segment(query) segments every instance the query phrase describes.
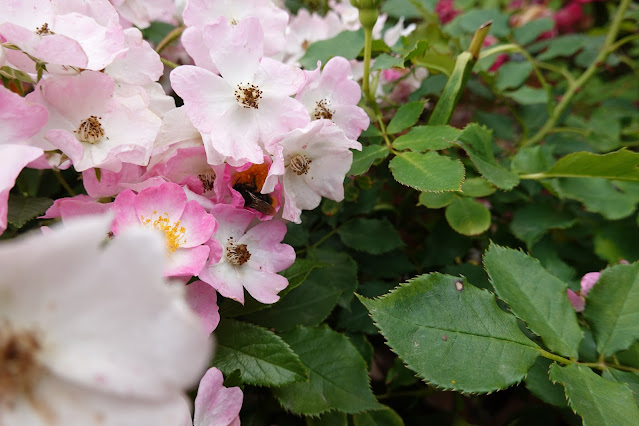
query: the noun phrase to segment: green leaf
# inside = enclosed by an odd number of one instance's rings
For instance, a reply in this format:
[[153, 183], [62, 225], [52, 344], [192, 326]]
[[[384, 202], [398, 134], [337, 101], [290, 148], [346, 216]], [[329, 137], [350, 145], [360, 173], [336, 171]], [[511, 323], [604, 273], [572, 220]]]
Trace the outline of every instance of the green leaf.
[[9, 194], [8, 204], [7, 221], [17, 228], [21, 228], [29, 221], [45, 213], [48, 208], [53, 204], [53, 200], [48, 198], [24, 197], [12, 194]]
[[[353, 298], [348, 309], [341, 309], [337, 317], [337, 328], [345, 330], [355, 333], [363, 333], [377, 335], [378, 331], [368, 313], [366, 309], [357, 298]], [[393, 287], [386, 282], [382, 281], [370, 281], [363, 284], [358, 288], [358, 292], [366, 297], [370, 298], [380, 296], [388, 292]]]
[[471, 198], [461, 197], [453, 201], [445, 210], [445, 216], [450, 226], [458, 233], [469, 236], [481, 234], [489, 228], [491, 223], [491, 215], [489, 210], [481, 203]]
[[622, 351], [616, 354], [619, 361], [624, 365], [633, 366], [631, 367], [639, 368], [639, 341], [638, 341], [631, 345], [629, 349]]
[[639, 245], [635, 243], [639, 240], [639, 230], [636, 224], [633, 220], [629, 219], [627, 221], [609, 222], [603, 224], [600, 228], [595, 231], [594, 240], [594, 248], [595, 252], [599, 257], [608, 261], [608, 263], [614, 264], [624, 259], [629, 261], [633, 261], [639, 259]]
[[529, 329], [541, 337], [545, 345], [551, 350], [562, 355], [577, 358], [579, 344], [584, 337], [578, 325], [575, 311], [572, 307], [566, 294], [567, 284], [558, 279], [542, 267], [537, 260], [517, 250], [501, 247], [492, 243], [484, 256], [484, 265], [498, 296], [507, 303], [514, 315], [526, 322]]
[[306, 426], [348, 426], [348, 419], [347, 414], [336, 411], [331, 411], [323, 414], [318, 417], [310, 417], [310, 416], [306, 418]]
[[[303, 283], [313, 269], [328, 266], [315, 260], [298, 258], [293, 265], [279, 274], [289, 279], [289, 285], [279, 293], [280, 297], [284, 296], [289, 292]], [[243, 316], [265, 309], [270, 309], [273, 305], [269, 304], [263, 304], [257, 301], [248, 295], [243, 305], [231, 299], [223, 299], [219, 304], [219, 312], [221, 316], [226, 318], [230, 317]]]
[[418, 56], [413, 57], [412, 60], [413, 64], [427, 68], [431, 72], [437, 72], [445, 74], [446, 76], [450, 76], [454, 71], [456, 65], [455, 60], [448, 55], [433, 50], [429, 50]]
[[477, 177], [475, 178], [470, 178], [466, 179], [462, 185], [461, 191], [461, 195], [469, 197], [486, 197], [493, 194], [496, 190], [489, 182], [482, 178]]
[[627, 385], [609, 381], [594, 373], [590, 368], [573, 364], [564, 367], [554, 364], [550, 368], [550, 377], [553, 382], [559, 382], [564, 386], [567, 399], [574, 411], [582, 417], [584, 426], [603, 426], [607, 425], [614, 426], [631, 424], [634, 420], [639, 419], [639, 409], [631, 391]]
[[621, 150], [606, 154], [596, 154], [588, 152], [578, 152], [570, 154], [560, 159], [546, 172], [540, 174], [542, 178], [551, 177], [577, 177], [602, 178], [616, 180], [622, 180], [639, 181], [639, 153], [621, 149]]
[[414, 371], [428, 382], [439, 387], [467, 392], [489, 392], [507, 387], [521, 380], [539, 355], [539, 348], [522, 333], [515, 318], [499, 308], [493, 295], [487, 291], [476, 288], [463, 279], [456, 277], [433, 273], [415, 278], [399, 287], [388, 295], [372, 300], [360, 297], [392, 349]]
[[536, 57], [540, 61], [544, 61], [561, 56], [571, 56], [583, 47], [586, 40], [586, 36], [579, 34], [571, 34], [567, 35], [554, 37], [551, 43], [547, 44], [549, 48]]
[[585, 208], [589, 211], [602, 214], [606, 218], [612, 220], [621, 219], [630, 215], [634, 212], [637, 202], [635, 198], [632, 194], [628, 195], [618, 190], [616, 186], [609, 180], [596, 178], [570, 178], [562, 179], [559, 183], [562, 197], [578, 200], [584, 204]]
[[155, 45], [159, 44], [162, 40], [169, 32], [175, 28], [175, 26], [167, 23], [161, 22], [152, 22], [150, 26], [142, 30], [143, 38], [151, 42]]
[[414, 101], [403, 105], [399, 108], [390, 122], [387, 128], [387, 133], [392, 134], [398, 133], [415, 124], [418, 120], [423, 110], [426, 101]]
[[458, 196], [452, 192], [437, 193], [427, 192], [422, 192], [419, 196], [418, 205], [422, 205], [432, 209], [437, 209], [445, 207], [452, 203]]
[[404, 426], [404, 423], [401, 417], [393, 410], [389, 407], [384, 406], [384, 409], [368, 411], [353, 415], [353, 422], [354, 426]]
[[381, 407], [371, 392], [366, 364], [359, 353], [346, 337], [325, 326], [320, 328], [297, 327], [282, 337], [298, 355], [308, 370], [309, 379], [305, 382], [299, 382], [273, 389], [273, 392], [284, 408], [296, 414], [315, 415], [331, 410], [336, 410], [347, 413], [356, 413]]
[[547, 94], [545, 90], [541, 88], [533, 88], [528, 86], [524, 86], [516, 90], [508, 92], [504, 92], [505, 96], [510, 98], [520, 104], [525, 105], [544, 104], [548, 102], [548, 98]]
[[269, 330], [247, 323], [230, 319], [224, 319], [215, 330], [216, 342], [216, 351], [213, 365], [219, 369], [225, 374], [231, 374], [234, 370], [239, 369], [244, 383], [261, 386], [278, 386], [302, 380], [308, 376], [300, 359], [282, 339]]
[[457, 58], [454, 68], [441, 96], [429, 118], [428, 125], [445, 125], [449, 123], [453, 111], [457, 103], [463, 92], [463, 90], [470, 75], [475, 62], [469, 52], [462, 52]]
[[307, 69], [315, 69], [317, 65], [317, 61], [321, 61], [323, 65], [331, 58], [335, 56], [341, 56], [347, 59], [354, 59], [358, 56], [364, 45], [364, 31], [361, 29], [357, 31], [344, 31], [330, 39], [317, 41], [313, 43], [308, 47], [304, 56], [299, 61], [302, 66]]
[[374, 162], [379, 159], [387, 158], [389, 151], [385, 145], [370, 145], [363, 147], [362, 151], [353, 151], [353, 160], [351, 168], [347, 174], [348, 175], [360, 175], [366, 173]]
[[325, 264], [325, 267], [312, 270], [302, 284], [288, 293], [268, 309], [241, 317], [246, 320], [279, 331], [289, 331], [298, 324], [315, 326], [322, 322], [330, 313], [341, 298], [345, 299], [343, 303], [348, 305], [357, 286], [357, 265], [348, 254], [316, 249], [313, 253], [317, 256], [312, 260]]
[[554, 28], [554, 21], [549, 18], [542, 18], [531, 21], [520, 27], [513, 29], [513, 35], [518, 44], [525, 45], [534, 41], [543, 33], [550, 31]]
[[559, 210], [554, 206], [543, 203], [536, 203], [534, 204], [529, 204], [515, 211], [513, 219], [510, 225], [512, 231], [515, 236], [526, 243], [529, 250], [537, 242], [541, 239], [546, 232], [551, 229], [565, 229], [571, 227], [576, 223], [576, 219], [565, 211]]
[[607, 268], [601, 274], [599, 281], [588, 293], [584, 315], [591, 326], [596, 343], [598, 352], [607, 357], [618, 351], [629, 348], [634, 341], [639, 340], [639, 262], [628, 265], [622, 264]]
[[567, 403], [563, 387], [561, 385], [551, 382], [549, 376], [548, 371], [552, 361], [548, 360], [547, 358], [539, 357], [524, 379], [526, 387], [538, 398], [547, 403], [560, 407], [566, 407]]
[[639, 373], [629, 372], [613, 369], [615, 368], [605, 369], [602, 375], [605, 379], [620, 383], [626, 384], [633, 392], [635, 397], [635, 401], [639, 403]]
[[503, 91], [507, 89], [516, 88], [522, 85], [528, 78], [534, 67], [528, 62], [507, 62], [500, 67], [497, 73], [495, 84], [498, 91]]
[[479, 172], [489, 181], [501, 189], [511, 189], [519, 183], [519, 178], [514, 174], [498, 164], [494, 156], [492, 138], [492, 132], [485, 127], [474, 123], [467, 126], [460, 135], [458, 145], [464, 149]]
[[389, 166], [395, 180], [402, 184], [416, 189], [420, 191], [438, 192], [443, 191], [455, 191], [460, 189], [464, 176], [465, 171], [461, 162], [438, 154], [435, 152], [431, 151], [424, 154], [413, 152], [409, 152], [401, 153], [390, 161]]
[[413, 151], [440, 150], [450, 148], [452, 143], [456, 141], [462, 130], [446, 125], [430, 125], [428, 126], [418, 126], [414, 127], [407, 133], [398, 137], [393, 143], [394, 148], [400, 150], [409, 149]]
[[343, 243], [347, 246], [360, 251], [364, 251], [373, 254], [381, 254], [403, 246], [403, 243], [397, 231], [388, 220], [357, 218], [353, 220], [345, 223], [339, 228], [338, 233]]
[[375, 60], [375, 61], [371, 67], [371, 71], [378, 70], [385, 70], [393, 68], [404, 68], [404, 57], [398, 57], [390, 55], [391, 54], [381, 53]]

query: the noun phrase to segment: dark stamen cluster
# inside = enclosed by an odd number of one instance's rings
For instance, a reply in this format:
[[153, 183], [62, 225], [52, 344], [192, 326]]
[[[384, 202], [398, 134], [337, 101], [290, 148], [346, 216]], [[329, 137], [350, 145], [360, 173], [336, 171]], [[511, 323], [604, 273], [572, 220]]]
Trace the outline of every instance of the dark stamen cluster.
[[93, 144], [97, 143], [104, 137], [105, 133], [103, 128], [99, 120], [102, 117], [90, 116], [87, 120], [82, 121], [78, 128], [74, 133], [76, 133], [80, 141], [87, 142]]
[[255, 85], [246, 83], [248, 84], [240, 84], [235, 91], [235, 95], [237, 102], [245, 108], [251, 108], [258, 109], [260, 100], [263, 92]]
[[313, 115], [313, 119], [327, 119], [331, 120], [333, 116], [334, 112], [328, 108], [326, 99], [321, 99], [323, 100], [318, 101], [314, 110]]

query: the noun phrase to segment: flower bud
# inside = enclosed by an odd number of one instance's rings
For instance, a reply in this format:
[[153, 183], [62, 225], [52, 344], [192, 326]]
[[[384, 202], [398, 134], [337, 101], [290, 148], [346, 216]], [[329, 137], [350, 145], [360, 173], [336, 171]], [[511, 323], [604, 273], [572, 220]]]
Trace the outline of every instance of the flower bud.
[[377, 20], [378, 16], [378, 8], [381, 3], [381, 0], [350, 0], [351, 4], [355, 7], [359, 9], [359, 19], [361, 24], [364, 29], [371, 30], [375, 24]]

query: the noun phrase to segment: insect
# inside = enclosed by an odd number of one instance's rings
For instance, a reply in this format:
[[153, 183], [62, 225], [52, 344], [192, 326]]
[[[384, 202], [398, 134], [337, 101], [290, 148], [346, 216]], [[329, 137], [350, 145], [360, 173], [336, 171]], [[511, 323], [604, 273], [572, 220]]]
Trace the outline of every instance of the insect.
[[271, 195], [260, 193], [262, 187], [268, 170], [268, 165], [254, 165], [245, 171], [238, 173], [233, 184], [233, 189], [240, 193], [244, 200], [244, 207], [255, 210], [263, 214], [271, 216], [275, 214], [275, 201]]

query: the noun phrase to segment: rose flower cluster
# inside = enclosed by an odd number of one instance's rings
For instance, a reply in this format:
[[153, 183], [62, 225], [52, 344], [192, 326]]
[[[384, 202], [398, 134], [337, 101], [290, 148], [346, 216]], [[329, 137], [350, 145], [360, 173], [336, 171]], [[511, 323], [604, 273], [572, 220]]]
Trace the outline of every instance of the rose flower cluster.
[[[182, 392], [199, 379], [211, 356], [209, 336], [219, 321], [216, 293], [244, 304], [244, 289], [260, 303], [274, 304], [289, 281], [277, 273], [294, 264], [294, 248], [282, 243], [288, 222], [300, 223], [302, 210], [315, 209], [323, 197], [338, 201], [344, 197], [343, 181], [352, 163], [352, 149], [362, 149], [356, 138], [370, 124], [367, 114], [357, 106], [361, 93], [348, 61], [337, 56], [307, 72], [296, 65], [310, 41], [333, 36], [351, 25], [353, 8], [344, 3], [324, 17], [303, 11], [295, 17], [269, 0], [191, 0], [181, 6], [169, 1], [115, 0], [0, 0], [0, 65], [5, 86], [0, 86], [0, 233], [6, 231], [9, 192], [23, 168], [62, 170], [72, 168], [81, 174], [86, 194], [57, 199], [43, 217], [62, 220], [63, 224], [0, 246], [0, 424], [128, 425], [132, 424], [177, 425], [193, 423]], [[237, 388], [223, 388], [221, 372], [212, 368], [203, 377], [195, 404], [195, 425], [238, 424], [243, 393]], [[166, 69], [160, 57], [139, 31], [155, 20], [184, 25], [179, 47], [170, 46], [183, 62], [159, 83]], [[183, 106], [177, 107], [171, 91], [181, 98]]]

